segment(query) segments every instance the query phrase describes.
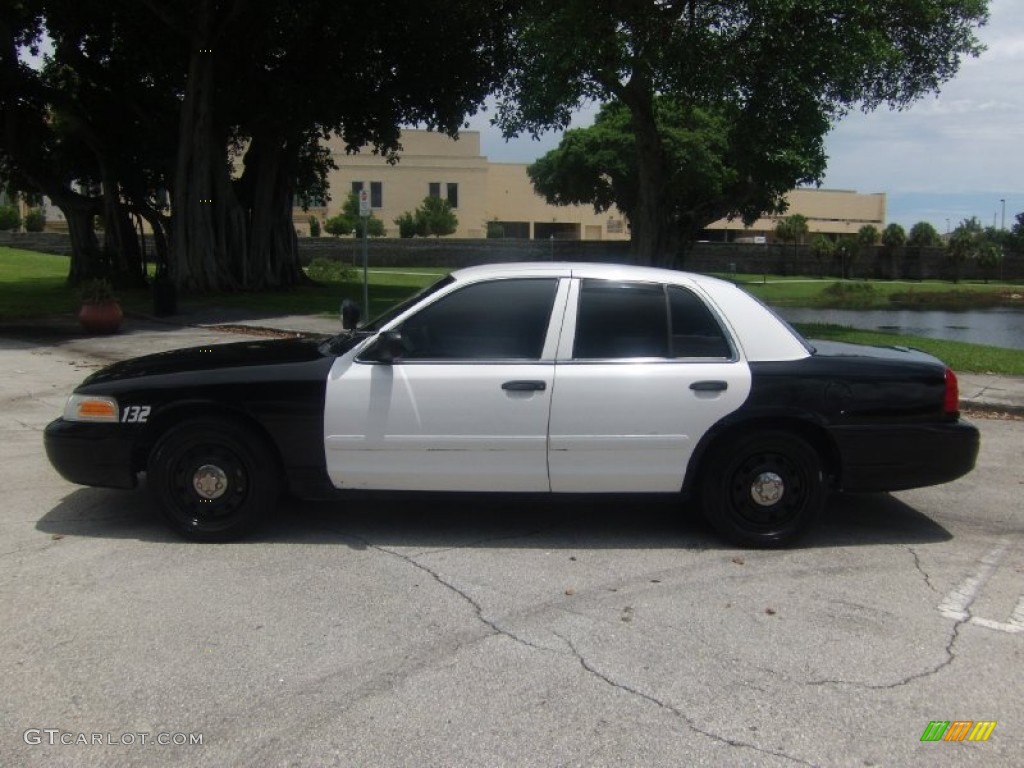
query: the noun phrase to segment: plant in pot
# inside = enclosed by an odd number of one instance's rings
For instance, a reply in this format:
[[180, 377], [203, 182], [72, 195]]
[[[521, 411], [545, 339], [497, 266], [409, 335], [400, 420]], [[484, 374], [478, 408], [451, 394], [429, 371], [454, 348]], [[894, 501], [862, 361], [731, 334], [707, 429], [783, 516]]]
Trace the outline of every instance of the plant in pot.
[[123, 313], [109, 281], [104, 278], [91, 278], [82, 282], [79, 288], [81, 300], [81, 306], [78, 317], [81, 325], [87, 332], [97, 334], [114, 333], [118, 331], [123, 319]]

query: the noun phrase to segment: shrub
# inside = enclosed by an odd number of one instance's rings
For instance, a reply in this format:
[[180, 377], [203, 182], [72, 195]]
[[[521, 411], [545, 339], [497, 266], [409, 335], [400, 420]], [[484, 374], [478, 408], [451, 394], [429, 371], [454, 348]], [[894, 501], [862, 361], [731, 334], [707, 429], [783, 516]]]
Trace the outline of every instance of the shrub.
[[321, 226], [319, 221], [316, 216], [310, 216], [309, 221], [309, 231], [310, 237], [319, 237], [321, 233]]
[[324, 230], [329, 234], [337, 236], [350, 235], [353, 231], [354, 227], [350, 218], [344, 214], [340, 214], [326, 220], [324, 224]]
[[398, 226], [400, 238], [407, 239], [423, 233], [419, 231], [419, 223], [416, 216], [412, 213], [407, 211], [393, 221]]
[[846, 304], [856, 306], [864, 306], [872, 304], [876, 294], [874, 286], [869, 283], [836, 282], [828, 286], [821, 293], [830, 299], [830, 303], [839, 304]]
[[13, 206], [8, 205], [6, 206], [0, 206], [0, 231], [17, 230], [21, 225], [21, 218], [17, 208]]
[[352, 279], [352, 272], [350, 268], [339, 261], [330, 259], [321, 256], [313, 259], [306, 269], [307, 275], [312, 279], [318, 282], [345, 282]]
[[24, 218], [24, 226], [27, 232], [43, 232], [46, 222], [46, 214], [44, 209], [40, 208], [34, 208], [29, 210]]
[[105, 278], [91, 278], [83, 281], [79, 284], [78, 290], [81, 302], [84, 304], [97, 304], [117, 300], [112, 284]]

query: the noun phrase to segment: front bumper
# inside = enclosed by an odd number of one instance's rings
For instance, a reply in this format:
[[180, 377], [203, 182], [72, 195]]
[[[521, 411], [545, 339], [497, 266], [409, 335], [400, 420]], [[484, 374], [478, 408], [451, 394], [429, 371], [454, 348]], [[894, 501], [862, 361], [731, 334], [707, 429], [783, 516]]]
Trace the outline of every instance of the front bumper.
[[851, 426], [837, 427], [831, 429], [841, 458], [840, 490], [862, 492], [895, 491], [940, 484], [952, 481], [967, 474], [974, 468], [980, 447], [980, 436], [976, 426], [962, 419], [948, 424]]
[[70, 482], [82, 485], [129, 489], [136, 487], [138, 478], [132, 468], [133, 440], [121, 424], [70, 422], [60, 418], [47, 425], [44, 432], [44, 446], [50, 462], [60, 475]]

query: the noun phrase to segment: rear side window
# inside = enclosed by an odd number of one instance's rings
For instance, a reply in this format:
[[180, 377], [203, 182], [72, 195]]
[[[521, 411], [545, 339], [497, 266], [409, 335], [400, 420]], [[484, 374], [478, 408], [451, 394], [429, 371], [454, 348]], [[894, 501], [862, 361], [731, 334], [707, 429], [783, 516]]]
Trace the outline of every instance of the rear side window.
[[732, 358], [732, 350], [719, 323], [704, 302], [691, 292], [677, 286], [668, 286], [668, 292], [671, 320], [671, 356], [675, 358]]
[[668, 357], [668, 315], [663, 286], [656, 284], [617, 282], [597, 280], [583, 280], [580, 291], [579, 306], [573, 355], [574, 359], [597, 359], [651, 357]]
[[703, 358], [728, 359], [732, 357], [732, 350], [721, 327], [713, 314], [699, 297], [684, 288], [659, 284], [585, 280], [581, 284], [573, 358], [578, 359], [664, 358]]
[[445, 296], [404, 321], [401, 329], [405, 360], [537, 360], [541, 356], [557, 289], [557, 278], [502, 280], [473, 284]]

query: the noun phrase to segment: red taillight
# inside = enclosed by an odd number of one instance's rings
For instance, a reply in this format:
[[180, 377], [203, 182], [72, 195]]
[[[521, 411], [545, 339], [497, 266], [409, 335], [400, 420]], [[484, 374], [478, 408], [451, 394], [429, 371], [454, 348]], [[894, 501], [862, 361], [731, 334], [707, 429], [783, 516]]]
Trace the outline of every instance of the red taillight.
[[945, 372], [945, 387], [944, 412], [948, 415], [956, 415], [959, 411], [959, 394], [958, 381], [956, 376], [952, 369], [947, 368]]

